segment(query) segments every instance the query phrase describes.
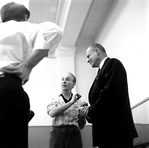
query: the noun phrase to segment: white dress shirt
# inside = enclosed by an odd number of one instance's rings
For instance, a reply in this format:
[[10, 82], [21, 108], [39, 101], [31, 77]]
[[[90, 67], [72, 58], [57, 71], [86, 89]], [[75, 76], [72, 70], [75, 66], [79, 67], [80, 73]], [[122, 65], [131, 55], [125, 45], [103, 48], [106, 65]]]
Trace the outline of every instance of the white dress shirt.
[[50, 58], [54, 55], [56, 48], [60, 42], [62, 38], [62, 31], [60, 27], [55, 24], [51, 22], [46, 22], [38, 24], [36, 24], [30, 23], [26, 21], [22, 22], [17, 22], [12, 20], [4, 23], [0, 23], [0, 68], [1, 68], [8, 65], [13, 66], [18, 64], [22, 62], [28, 58], [34, 50], [43, 49], [49, 49], [49, 52], [48, 57], [50, 57]]
[[105, 57], [101, 62], [99, 66], [100, 70], [104, 64], [105, 60], [109, 57]]

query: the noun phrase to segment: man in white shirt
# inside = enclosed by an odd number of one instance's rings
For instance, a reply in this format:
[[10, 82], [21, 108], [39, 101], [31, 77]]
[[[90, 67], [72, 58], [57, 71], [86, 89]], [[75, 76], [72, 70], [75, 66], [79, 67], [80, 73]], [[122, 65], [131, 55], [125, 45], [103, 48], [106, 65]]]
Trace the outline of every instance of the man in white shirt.
[[29, 99], [27, 95], [22, 86], [24, 84], [29, 80], [29, 76], [33, 68], [45, 57], [52, 57], [55, 52], [55, 50], [62, 38], [62, 31], [60, 27], [55, 24], [51, 22], [46, 22], [39, 24], [33, 24], [26, 21], [30, 18], [30, 13], [28, 9], [24, 5], [12, 2], [8, 3], [1, 8], [1, 16], [2, 22], [0, 25], [0, 73], [1, 71], [0, 78], [0, 132], [0, 147], [3, 148], [28, 148], [28, 118], [30, 105], [29, 104]]

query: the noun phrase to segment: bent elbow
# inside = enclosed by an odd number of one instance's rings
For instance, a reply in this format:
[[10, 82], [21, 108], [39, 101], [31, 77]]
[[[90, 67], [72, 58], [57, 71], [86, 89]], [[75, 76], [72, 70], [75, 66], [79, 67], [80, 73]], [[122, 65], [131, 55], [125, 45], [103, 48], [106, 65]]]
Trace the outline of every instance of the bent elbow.
[[53, 117], [54, 119], [55, 115], [54, 113], [49, 111], [48, 114], [52, 119]]

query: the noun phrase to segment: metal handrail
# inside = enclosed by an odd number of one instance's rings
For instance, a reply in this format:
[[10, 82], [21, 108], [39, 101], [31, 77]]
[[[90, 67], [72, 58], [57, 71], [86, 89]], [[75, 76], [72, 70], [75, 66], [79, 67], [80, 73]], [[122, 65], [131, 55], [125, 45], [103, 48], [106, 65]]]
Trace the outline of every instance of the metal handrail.
[[149, 97], [145, 99], [135, 105], [131, 107], [132, 110], [141, 105], [148, 101], [149, 101]]

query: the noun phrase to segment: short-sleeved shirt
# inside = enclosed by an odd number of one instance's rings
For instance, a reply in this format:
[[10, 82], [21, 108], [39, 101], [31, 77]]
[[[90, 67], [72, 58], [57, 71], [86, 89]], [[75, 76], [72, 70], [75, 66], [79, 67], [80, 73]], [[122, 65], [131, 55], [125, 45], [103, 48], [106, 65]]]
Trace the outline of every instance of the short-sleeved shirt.
[[44, 49], [49, 49], [49, 52], [48, 57], [52, 57], [54, 54], [56, 49], [62, 38], [62, 29], [54, 23], [50, 22], [46, 22], [38, 24], [31, 23], [26, 21], [22, 22], [17, 22], [12, 20], [4, 23], [0, 23], [0, 68], [5, 66], [12, 65], [12, 66], [21, 63], [29, 57], [33, 51], [33, 50]]
[[[82, 104], [82, 102], [83, 101], [79, 100], [72, 105], [66, 110], [64, 112], [53, 118], [52, 122], [52, 126], [56, 126], [69, 125], [74, 125], [78, 127], [80, 126], [78, 126], [79, 114], [79, 110]], [[65, 104], [65, 102], [62, 96], [63, 95], [59, 95], [58, 97], [51, 98], [51, 102], [47, 107], [47, 112], [49, 115], [49, 111], [50, 111], [55, 108], [61, 106]]]

